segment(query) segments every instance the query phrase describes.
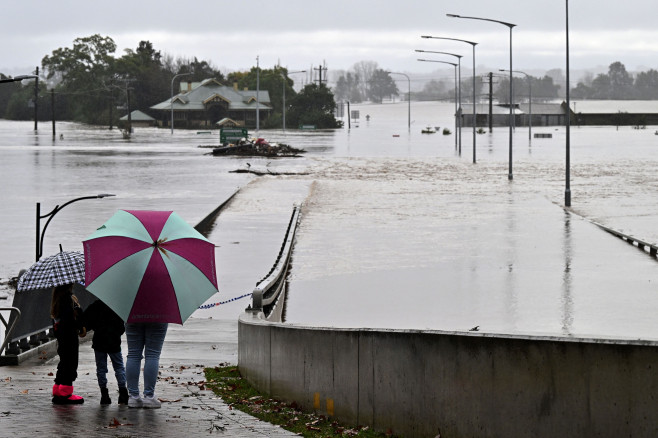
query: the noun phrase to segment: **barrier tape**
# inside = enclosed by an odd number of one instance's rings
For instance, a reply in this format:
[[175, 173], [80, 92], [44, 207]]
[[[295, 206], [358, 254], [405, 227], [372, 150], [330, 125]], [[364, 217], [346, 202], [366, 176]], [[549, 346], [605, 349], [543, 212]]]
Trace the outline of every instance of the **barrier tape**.
[[198, 309], [207, 309], [238, 300], [252, 295], [252, 293], [248, 293], [225, 301], [214, 303], [206, 304], [198, 307]]

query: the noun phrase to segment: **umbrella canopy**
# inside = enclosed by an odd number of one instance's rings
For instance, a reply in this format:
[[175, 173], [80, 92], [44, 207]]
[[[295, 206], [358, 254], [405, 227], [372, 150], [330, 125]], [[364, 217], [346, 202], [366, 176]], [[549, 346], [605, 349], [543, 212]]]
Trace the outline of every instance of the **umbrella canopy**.
[[205, 301], [218, 291], [215, 266], [215, 246], [173, 211], [163, 211], [119, 210], [99, 229], [83, 241], [86, 271], [86, 289], [108, 305], [126, 322], [171, 322], [181, 324]]
[[84, 256], [81, 252], [75, 251], [61, 251], [58, 253], [41, 259], [30, 267], [19, 279], [17, 287], [18, 291], [34, 290], [54, 287], [74, 283], [80, 283], [84, 284], [85, 278], [85, 267]]

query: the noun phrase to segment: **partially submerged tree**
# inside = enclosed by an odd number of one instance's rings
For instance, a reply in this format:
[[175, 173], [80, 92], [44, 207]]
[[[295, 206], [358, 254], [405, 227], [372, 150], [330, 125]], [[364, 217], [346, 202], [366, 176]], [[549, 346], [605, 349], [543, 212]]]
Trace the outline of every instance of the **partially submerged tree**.
[[377, 103], [381, 103], [385, 97], [390, 97], [399, 93], [397, 86], [395, 82], [390, 75], [390, 73], [382, 69], [376, 69], [373, 73], [371, 77], [368, 97], [370, 101]]
[[334, 117], [335, 101], [331, 90], [324, 85], [310, 84], [304, 87], [290, 102], [289, 112], [287, 114], [290, 126], [313, 125], [320, 129], [337, 128], [343, 125]]

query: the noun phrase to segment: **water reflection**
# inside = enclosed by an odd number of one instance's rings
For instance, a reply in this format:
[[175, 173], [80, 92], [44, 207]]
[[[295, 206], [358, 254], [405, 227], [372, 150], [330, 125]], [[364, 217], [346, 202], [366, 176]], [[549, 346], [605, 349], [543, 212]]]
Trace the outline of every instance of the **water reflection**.
[[563, 285], [561, 301], [562, 305], [562, 334], [569, 336], [572, 332], [573, 316], [572, 281], [571, 267], [572, 259], [572, 247], [571, 224], [571, 214], [565, 210], [564, 215], [564, 231], [563, 246], [564, 260]]

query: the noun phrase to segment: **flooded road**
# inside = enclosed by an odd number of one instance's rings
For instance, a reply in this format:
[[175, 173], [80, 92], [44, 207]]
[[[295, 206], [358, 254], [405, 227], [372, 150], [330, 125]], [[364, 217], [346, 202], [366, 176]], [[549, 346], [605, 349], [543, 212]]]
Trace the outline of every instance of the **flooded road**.
[[[190, 223], [195, 224], [241, 186], [242, 190], [219, 219], [210, 239], [218, 245], [218, 277], [225, 287], [213, 302], [250, 292], [251, 281], [238, 274], [244, 263], [231, 265], [255, 252], [261, 254], [252, 268], [259, 272], [266, 264], [280, 226], [288, 221], [292, 202], [305, 202], [293, 258], [286, 314], [287, 322], [327, 326], [465, 330], [476, 326], [486, 332], [611, 336], [658, 339], [658, 330], [651, 318], [658, 306], [658, 266], [656, 260], [592, 225], [590, 219], [650, 242], [657, 242], [658, 140], [653, 128], [642, 130], [608, 127], [571, 128], [572, 215], [563, 211], [565, 176], [564, 128], [533, 127], [533, 132], [551, 133], [553, 138], [528, 140], [528, 128], [518, 128], [514, 135], [514, 181], [508, 181], [508, 135], [505, 127], [477, 136], [477, 164], [472, 163], [472, 131], [464, 129], [461, 156], [455, 149], [454, 135], [420, 134], [426, 125], [454, 128], [451, 104], [412, 103], [412, 128], [408, 130], [406, 103], [356, 106], [362, 118], [355, 127], [334, 131], [261, 131], [261, 135], [309, 151], [298, 159], [222, 158], [208, 156], [197, 145], [217, 143], [217, 136], [139, 127], [130, 141], [121, 140], [119, 132], [58, 123], [63, 139], [54, 141], [46, 128], [34, 135], [32, 124], [0, 121], [0, 182], [2, 186], [0, 277], [3, 282], [34, 261], [35, 202], [42, 202], [42, 213], [75, 197], [98, 193], [116, 193], [117, 197], [75, 203], [56, 215], [45, 236], [44, 255], [56, 251], [60, 242], [67, 249], [81, 249], [80, 241], [119, 208], [174, 209]], [[244, 300], [194, 314], [198, 317], [237, 314], [249, 303]], [[248, 167], [298, 175], [257, 177], [229, 171]], [[273, 237], [262, 252], [249, 238], [260, 232]], [[259, 279], [267, 272], [251, 273]]]

